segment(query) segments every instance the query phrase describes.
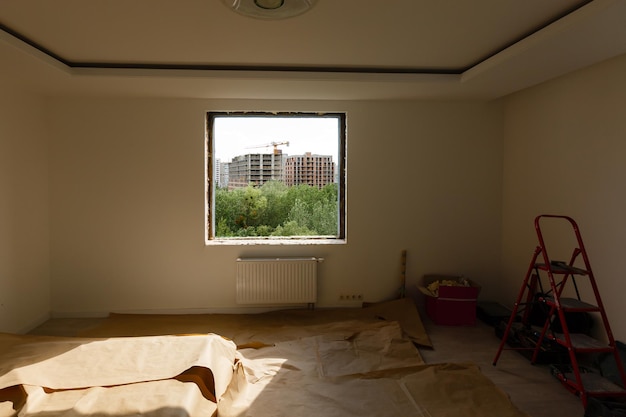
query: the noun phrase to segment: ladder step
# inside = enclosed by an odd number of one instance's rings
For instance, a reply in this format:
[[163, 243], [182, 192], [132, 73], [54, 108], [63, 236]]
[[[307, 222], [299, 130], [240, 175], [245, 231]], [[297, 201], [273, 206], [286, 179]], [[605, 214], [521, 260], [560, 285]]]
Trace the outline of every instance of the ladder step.
[[[585, 334], [579, 333], [571, 333], [570, 336], [572, 347], [575, 351], [582, 352], [612, 352], [614, 348]], [[563, 333], [553, 333], [553, 337], [551, 338], [560, 344], [567, 347], [566, 341]]]
[[[579, 300], [575, 298], [559, 298], [560, 304], [563, 310], [575, 312], [591, 312], [600, 311], [600, 308], [598, 306]], [[555, 305], [554, 298], [550, 296], [546, 296], [539, 299], [544, 301], [551, 306]]]
[[574, 372], [565, 372], [556, 376], [557, 378], [577, 392], [582, 392], [583, 390], [589, 395], [616, 396], [626, 396], [626, 390], [618, 385], [603, 377], [599, 374], [593, 372], [581, 373], [582, 388], [577, 382]]
[[567, 274], [584, 275], [588, 275], [588, 271], [583, 269], [571, 266], [564, 262], [552, 261], [549, 268], [545, 263], [539, 263], [535, 264], [535, 268], [545, 271], [550, 271], [554, 274]]
[[581, 375], [581, 378], [586, 391], [590, 394], [601, 394], [626, 395], [626, 391], [625, 389], [596, 373], [587, 373]]

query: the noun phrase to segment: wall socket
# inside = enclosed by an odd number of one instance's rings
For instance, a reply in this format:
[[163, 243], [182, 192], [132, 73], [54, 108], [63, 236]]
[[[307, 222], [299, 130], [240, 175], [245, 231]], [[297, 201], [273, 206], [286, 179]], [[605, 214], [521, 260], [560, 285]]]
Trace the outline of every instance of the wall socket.
[[340, 294], [339, 296], [339, 300], [342, 301], [362, 301], [363, 299], [363, 295], [361, 294], [355, 294], [349, 293], [351, 294]]

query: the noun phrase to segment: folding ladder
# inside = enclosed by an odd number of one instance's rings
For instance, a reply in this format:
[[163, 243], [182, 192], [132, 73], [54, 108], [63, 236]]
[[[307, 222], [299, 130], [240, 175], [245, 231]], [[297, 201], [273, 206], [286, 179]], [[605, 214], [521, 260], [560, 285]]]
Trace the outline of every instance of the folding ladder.
[[[568, 216], [550, 215], [541, 215], [536, 217], [534, 223], [539, 243], [534, 253], [493, 362], [495, 366], [511, 333], [514, 322], [521, 320], [523, 325], [530, 326], [528, 321], [529, 307], [543, 304], [546, 312], [545, 322], [539, 331], [535, 347], [510, 347], [505, 349], [514, 350], [526, 349], [532, 351], [531, 363], [535, 364], [544, 341], [550, 341], [566, 348], [570, 363], [568, 371], [554, 374], [568, 389], [580, 397], [585, 408], [589, 397], [626, 397], [626, 376], [619, 352], [612, 333], [585, 248], [576, 222]], [[551, 260], [548, 254], [540, 224], [541, 220], [548, 221], [568, 221], [573, 229], [577, 243], [568, 262], [564, 262]], [[566, 314], [573, 312], [597, 313], [601, 318], [608, 343], [596, 340], [586, 334], [569, 332]], [[594, 372], [588, 372], [579, 363], [579, 354], [603, 354], [613, 355], [621, 383], [618, 385]], [[575, 278], [588, 279], [596, 301], [589, 303], [582, 301]], [[573, 286], [577, 298], [569, 298], [562, 296], [565, 287], [570, 282]], [[541, 274], [547, 275], [550, 287], [545, 293], [541, 287]], [[582, 257], [581, 269], [573, 265]], [[560, 323], [560, 329], [555, 330], [555, 322]], [[537, 286], [542, 290], [538, 293]]]

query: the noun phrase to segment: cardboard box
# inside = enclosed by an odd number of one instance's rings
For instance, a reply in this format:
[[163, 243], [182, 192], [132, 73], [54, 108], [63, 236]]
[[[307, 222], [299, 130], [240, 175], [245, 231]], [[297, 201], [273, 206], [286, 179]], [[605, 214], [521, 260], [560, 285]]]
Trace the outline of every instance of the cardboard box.
[[[436, 325], [475, 325], [476, 321], [476, 316], [477, 298], [481, 288], [478, 284], [471, 280], [460, 277], [442, 276], [436, 276], [433, 275], [424, 277], [424, 286], [419, 287], [420, 291], [426, 295], [426, 312]], [[458, 282], [464, 279], [471, 285], [467, 286], [453, 286], [439, 285], [438, 294], [434, 294], [426, 287], [434, 281], [452, 280]]]

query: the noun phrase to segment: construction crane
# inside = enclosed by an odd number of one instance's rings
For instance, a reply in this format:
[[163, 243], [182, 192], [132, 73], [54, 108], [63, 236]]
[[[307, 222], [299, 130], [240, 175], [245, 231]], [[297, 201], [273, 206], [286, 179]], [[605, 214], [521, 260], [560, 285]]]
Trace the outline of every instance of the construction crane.
[[286, 142], [270, 142], [272, 143], [257, 146], [247, 147], [246, 149], [258, 148], [262, 148], [273, 147], [273, 153], [276, 154], [282, 153], [280, 152], [282, 151], [278, 149], [278, 146], [284, 145], [289, 146], [289, 141], [284, 141]]

